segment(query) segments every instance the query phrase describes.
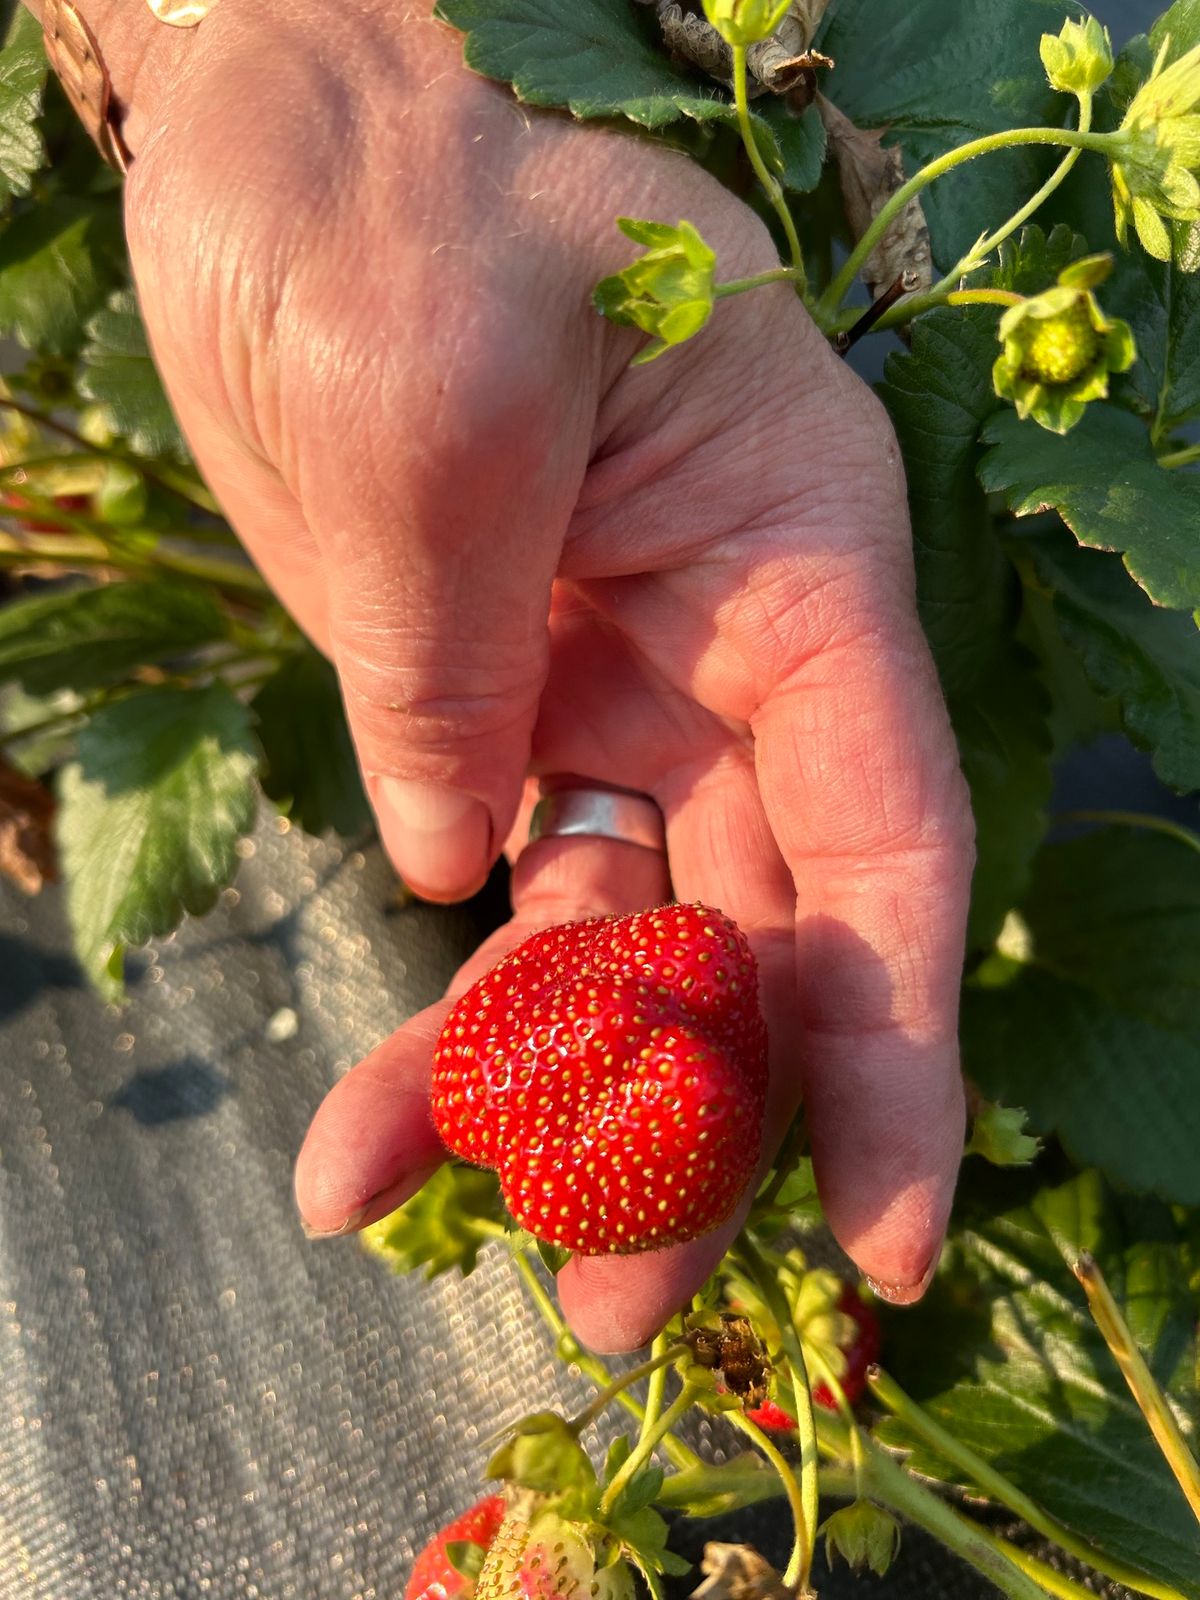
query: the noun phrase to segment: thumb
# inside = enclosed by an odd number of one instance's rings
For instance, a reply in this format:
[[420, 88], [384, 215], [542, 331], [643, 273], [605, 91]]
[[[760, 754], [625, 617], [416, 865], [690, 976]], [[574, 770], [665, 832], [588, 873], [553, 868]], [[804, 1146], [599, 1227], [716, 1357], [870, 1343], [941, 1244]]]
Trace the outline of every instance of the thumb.
[[[511, 362], [490, 365], [475, 351], [458, 373], [408, 371], [399, 396], [365, 384], [379, 399], [339, 425], [341, 450], [321, 435], [301, 473], [301, 505], [327, 580], [327, 641], [340, 677], [351, 730], [385, 846], [405, 881], [429, 899], [458, 900], [482, 886], [515, 817], [547, 668], [551, 590], [566, 530], [585, 470], [593, 417], [580, 417], [574, 427], [553, 416], [550, 385], [536, 373], [515, 380]], [[422, 428], [396, 426], [397, 418], [427, 418]]]

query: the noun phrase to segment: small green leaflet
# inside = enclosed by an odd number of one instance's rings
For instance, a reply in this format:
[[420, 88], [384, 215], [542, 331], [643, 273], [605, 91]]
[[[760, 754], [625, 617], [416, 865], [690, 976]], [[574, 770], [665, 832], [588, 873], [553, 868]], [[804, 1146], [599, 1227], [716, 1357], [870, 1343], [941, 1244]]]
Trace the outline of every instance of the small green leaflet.
[[103, 306], [106, 297], [124, 274], [124, 255], [119, 212], [110, 202], [56, 196], [15, 217], [0, 234], [0, 332], [16, 337], [22, 344], [43, 354], [73, 356], [83, 341], [85, 322]]
[[[511, 84], [520, 99], [532, 105], [567, 108], [580, 119], [624, 117], [654, 131], [686, 117], [700, 123], [737, 123], [731, 97], [717, 84], [673, 62], [656, 34], [652, 14], [628, 0], [439, 0], [438, 14], [467, 36], [465, 60], [478, 73]], [[795, 131], [781, 129], [782, 109], [760, 117], [756, 109], [753, 122], [771, 161], [788, 185], [814, 185], [819, 174], [825, 140], [817, 119], [807, 115], [798, 120]]]
[[4, 40], [0, 53], [0, 197], [29, 193], [32, 177], [44, 165], [46, 154], [38, 124], [48, 67], [42, 45], [41, 28], [34, 16], [17, 0], [8, 0], [0, 6], [0, 23]]
[[[1103, 1551], [1200, 1600], [1200, 1536], [1194, 1519], [1090, 1317], [1069, 1265], [1086, 1248], [1097, 1258], [1158, 1380], [1173, 1395], [1181, 1421], [1195, 1442], [1196, 1303], [1188, 1291], [1181, 1236], [1168, 1208], [1148, 1199], [1120, 1197], [1093, 1171], [1054, 1186], [1038, 1187], [1035, 1170], [1025, 1177], [974, 1165], [942, 1270], [922, 1307], [888, 1322], [888, 1370], [957, 1438], [988, 1460], [1051, 1514]], [[889, 1418], [879, 1430], [886, 1443], [911, 1450], [911, 1469], [951, 1483], [962, 1483], [963, 1475]]]
[[1033, 1131], [1056, 1134], [1077, 1163], [1095, 1165], [1122, 1184], [1188, 1205], [1200, 1205], [1200, 1043], [1196, 999], [1200, 989], [1200, 849], [1160, 833], [1114, 827], [1044, 848], [1037, 861], [1031, 888], [1020, 908], [1023, 925], [1005, 945], [1013, 959], [989, 963], [963, 993], [961, 1036], [964, 1070], [985, 1094], [1026, 1108]]
[[480, 1249], [495, 1236], [495, 1228], [503, 1212], [495, 1174], [448, 1161], [400, 1208], [363, 1230], [360, 1236], [361, 1245], [400, 1275], [424, 1266], [427, 1279], [457, 1268], [466, 1277], [474, 1270]]
[[1090, 405], [1084, 418], [1066, 437], [1058, 437], [1008, 411], [997, 413], [985, 427], [984, 439], [992, 447], [982, 462], [979, 475], [986, 490], [1002, 493], [1019, 518], [1053, 506], [1082, 544], [1123, 554], [1128, 571], [1158, 605], [1189, 612], [1200, 606], [1200, 475], [1158, 467], [1142, 421], [1126, 412], [1099, 402]]
[[1153, 423], [1164, 441], [1176, 427], [1200, 415], [1200, 272], [1185, 273], [1174, 265], [1159, 263], [1139, 250], [1120, 254], [1112, 283], [1100, 292], [1106, 310], [1122, 316], [1132, 324], [1140, 357], [1130, 376], [1129, 385], [1143, 414]]
[[115, 429], [138, 454], [146, 456], [172, 456], [181, 461], [189, 457], [152, 359], [132, 289], [122, 289], [113, 294], [106, 307], [87, 324], [88, 341], [83, 350], [83, 367], [78, 386], [82, 395], [106, 406]]
[[319, 834], [331, 828], [344, 837], [353, 837], [368, 827], [370, 816], [334, 670], [317, 651], [306, 645], [285, 659], [250, 702], [265, 758], [262, 787], [308, 833]]
[[1078, 655], [1094, 691], [1119, 703], [1123, 726], [1135, 744], [1151, 753], [1154, 767], [1163, 781], [1181, 791], [1200, 790], [1200, 636], [1190, 616], [1156, 607], [1130, 579], [1118, 557], [1077, 547], [1063, 530], [1050, 530], [1014, 540], [1014, 548], [1029, 553], [1040, 580], [1051, 593], [1060, 632]]
[[253, 825], [258, 792], [254, 779], [257, 757], [247, 711], [226, 687], [216, 684], [202, 689], [163, 687], [137, 692], [95, 713], [78, 737], [76, 758], [60, 774], [58, 836], [68, 887], [68, 911], [80, 962], [103, 996], [114, 999], [121, 992], [124, 950], [175, 930], [185, 913], [203, 915], [237, 871], [236, 841]]
[[0, 682], [18, 681], [33, 695], [45, 695], [59, 689], [88, 690], [119, 683], [135, 668], [181, 657], [192, 649], [223, 637], [228, 625], [217, 603], [200, 587], [169, 581], [130, 582], [94, 587], [78, 588], [17, 600], [0, 608]]

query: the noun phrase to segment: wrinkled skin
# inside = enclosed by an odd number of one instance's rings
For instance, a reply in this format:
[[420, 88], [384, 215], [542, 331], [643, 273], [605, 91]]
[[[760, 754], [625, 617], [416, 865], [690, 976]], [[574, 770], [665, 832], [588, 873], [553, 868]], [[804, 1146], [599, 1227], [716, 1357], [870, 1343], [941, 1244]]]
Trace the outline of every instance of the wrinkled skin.
[[[516, 857], [513, 918], [456, 976], [455, 993], [537, 924], [682, 898], [719, 904], [748, 931], [760, 961], [773, 1045], [772, 1142], [804, 1093], [822, 1197], [835, 1232], [860, 1266], [900, 1301], [921, 1293], [944, 1230], [964, 1130], [955, 1022], [971, 855], [970, 819], [948, 722], [915, 610], [909, 529], [897, 449], [884, 413], [866, 388], [833, 356], [786, 285], [722, 304], [703, 336], [647, 368], [628, 369], [638, 341], [590, 311], [590, 287], [630, 257], [613, 217], [691, 218], [718, 250], [722, 279], [774, 265], [773, 245], [750, 211], [684, 157], [549, 113], [530, 113], [461, 66], [459, 40], [418, 6], [345, 0], [335, 29], [321, 0], [224, 1], [198, 31], [140, 74], [127, 129], [136, 154], [126, 201], [132, 258], [153, 346], [198, 462], [265, 575], [308, 633], [335, 661], [384, 842], [406, 878], [437, 900], [476, 889], [506, 841]], [[427, 1079], [445, 1002], [412, 1019], [335, 1087], [317, 1113], [296, 1167], [297, 1202], [310, 1230], [343, 1233], [383, 1215], [417, 1189], [442, 1158], [428, 1113]], [[734, 1228], [651, 1257], [574, 1260], [558, 1278], [565, 1312], [586, 1344], [610, 1350], [637, 1346], [704, 1280]], [[620, 842], [550, 840], [521, 851], [532, 773], [572, 772], [649, 791], [667, 816], [670, 862]]]

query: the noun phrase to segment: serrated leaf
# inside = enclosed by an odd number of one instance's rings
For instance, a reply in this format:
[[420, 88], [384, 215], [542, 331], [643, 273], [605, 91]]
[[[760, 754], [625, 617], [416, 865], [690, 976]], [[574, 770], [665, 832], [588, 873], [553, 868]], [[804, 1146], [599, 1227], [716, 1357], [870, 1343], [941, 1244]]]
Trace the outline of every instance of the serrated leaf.
[[0, 607], [0, 682], [19, 681], [30, 694], [44, 695], [63, 688], [87, 690], [122, 682], [134, 668], [182, 657], [190, 650], [225, 636], [227, 629], [222, 611], [203, 589], [166, 580], [118, 583], [20, 599]]
[[1043, 849], [1020, 914], [1027, 930], [1022, 957], [987, 980], [991, 986], [970, 985], [964, 990], [961, 1029], [964, 1069], [989, 1097], [1026, 1106], [1033, 1131], [1056, 1134], [1076, 1162], [1098, 1166], [1119, 1183], [1191, 1205], [1200, 1204], [1200, 1044], [1196, 998], [1200, 990], [1200, 852], [1169, 836], [1130, 829], [1108, 829]]
[[1055, 435], [1004, 410], [985, 424], [984, 439], [991, 446], [979, 469], [986, 489], [1003, 494], [1018, 518], [1050, 507], [1057, 510], [1081, 544], [1122, 554], [1132, 576], [1160, 606], [1188, 611], [1200, 607], [1200, 476], [1159, 468], [1142, 422], [1112, 405], [1093, 403], [1082, 420], [1067, 436]]
[[396, 1274], [404, 1274], [424, 1266], [427, 1279], [457, 1268], [465, 1277], [474, 1270], [481, 1247], [492, 1239], [501, 1208], [496, 1174], [448, 1162], [429, 1178], [416, 1195], [397, 1210], [361, 1231], [360, 1240], [364, 1248], [385, 1262]]
[[[1200, 1600], [1200, 1537], [1196, 1523], [1090, 1317], [1069, 1265], [1084, 1248], [1094, 1253], [1123, 1306], [1157, 1379], [1173, 1394], [1183, 1426], [1195, 1436], [1195, 1304], [1188, 1291], [1178, 1230], [1167, 1208], [1152, 1201], [1118, 1198], [1093, 1171], [1053, 1187], [981, 1169], [988, 1178], [961, 1207], [944, 1270], [920, 1310], [905, 1314], [903, 1340], [915, 1359], [906, 1363], [901, 1339], [889, 1347], [889, 1367], [935, 1419], [1095, 1547]], [[964, 1474], [921, 1444], [894, 1418], [879, 1430], [887, 1442], [910, 1450], [913, 1470], [952, 1483], [964, 1483]], [[968, 1304], [979, 1318], [973, 1339], [956, 1307]], [[948, 1384], [947, 1374], [966, 1369], [967, 1376]], [[1000, 1196], [1025, 1195], [1015, 1206]]]
[[354, 837], [368, 826], [371, 816], [346, 718], [336, 675], [330, 664], [316, 651], [307, 647], [287, 657], [250, 702], [265, 758], [262, 785], [267, 795], [281, 805], [305, 831], [317, 835], [330, 828], [344, 837]]
[[218, 684], [204, 689], [156, 688], [137, 693], [95, 713], [77, 738], [77, 758], [61, 772], [58, 838], [68, 890], [68, 910], [79, 959], [101, 993], [114, 998], [121, 989], [124, 950], [175, 930], [184, 914], [206, 913], [237, 870], [236, 841], [253, 825], [257, 794], [254, 778], [257, 759], [247, 711], [227, 688]]
[[57, 196], [13, 218], [0, 236], [0, 332], [15, 337], [22, 345], [48, 355], [69, 356], [79, 350], [86, 321], [97, 312], [122, 275], [124, 262], [119, 210], [106, 202]]
[[[736, 124], [736, 113], [729, 95], [721, 87], [673, 61], [657, 36], [650, 11], [621, 0], [438, 0], [437, 13], [467, 36], [465, 59], [472, 70], [512, 85], [520, 99], [536, 106], [565, 107], [582, 120], [623, 116], [648, 129], [660, 129], [680, 119]], [[774, 116], [770, 122], [754, 112], [755, 130], [769, 145], [786, 181], [801, 179], [811, 187], [816, 135], [808, 118], [789, 136], [787, 152], [780, 152]]]
[[11, 2], [0, 9], [5, 25], [0, 57], [0, 198], [28, 193], [33, 175], [45, 164], [45, 148], [37, 125], [48, 69], [38, 22], [22, 4]]
[[1105, 311], [1125, 318], [1133, 328], [1139, 358], [1126, 383], [1144, 415], [1154, 420], [1159, 437], [1166, 438], [1172, 430], [1200, 414], [1200, 273], [1182, 271], [1178, 265], [1160, 263], [1139, 249], [1118, 255], [1114, 278], [1102, 295]]
[[139, 454], [149, 457], [165, 455], [181, 460], [188, 460], [188, 452], [155, 368], [132, 290], [121, 290], [111, 296], [105, 308], [94, 316], [87, 327], [88, 341], [84, 347], [78, 389], [84, 397], [100, 403], [110, 416], [112, 428]]
[[1123, 726], [1134, 743], [1150, 752], [1155, 770], [1164, 782], [1182, 791], [1200, 789], [1200, 635], [1191, 616], [1156, 607], [1130, 579], [1118, 557], [1077, 547], [1067, 533], [1049, 530], [1021, 540], [1018, 548], [1028, 551], [1040, 580], [1052, 594], [1055, 613], [1063, 637], [1078, 655], [1095, 693], [1118, 701]]
[[935, 311], [914, 323], [911, 350], [890, 357], [880, 392], [891, 415], [905, 460], [913, 528], [919, 609], [948, 701], [976, 818], [977, 844], [970, 937], [975, 948], [990, 942], [1024, 885], [1029, 863], [1044, 832], [1043, 809], [1050, 792], [1048, 705], [1031, 657], [1012, 640], [1018, 581], [996, 535], [976, 477], [980, 430], [1000, 405], [992, 389], [991, 368], [995, 358], [997, 317], [988, 311]]
[[1087, 241], [1066, 224], [1054, 225], [1048, 236], [1037, 224], [1025, 227], [1017, 237], [1011, 238], [1000, 247], [996, 266], [992, 273], [993, 287], [1027, 295], [1037, 294], [1057, 283], [1060, 273], [1070, 264], [1088, 253]]
[[[878, 0], [832, 0], [815, 46], [835, 59], [838, 67], [823, 88], [839, 109], [862, 128], [886, 128], [885, 144], [901, 144], [910, 176], [930, 160], [974, 138], [1019, 126], [1062, 125], [1073, 109], [1073, 101], [1050, 90], [1039, 59], [1041, 34], [1058, 31], [1065, 15], [1078, 19], [1085, 14], [1072, 0], [927, 0], [919, 6], [881, 5]], [[938, 266], [948, 272], [985, 231], [1021, 206], [1036, 189], [1057, 153], [1024, 149], [988, 156], [940, 179], [922, 197]]]

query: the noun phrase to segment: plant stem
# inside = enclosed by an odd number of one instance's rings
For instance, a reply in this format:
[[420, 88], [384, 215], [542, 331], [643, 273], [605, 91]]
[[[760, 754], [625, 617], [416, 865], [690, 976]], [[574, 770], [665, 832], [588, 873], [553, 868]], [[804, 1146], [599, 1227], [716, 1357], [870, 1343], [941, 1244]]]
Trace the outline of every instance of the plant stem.
[[905, 207], [932, 182], [960, 165], [989, 153], [1024, 146], [1048, 145], [1109, 153], [1117, 142], [1112, 135], [1052, 128], [1029, 128], [1008, 130], [974, 140], [929, 163], [900, 188], [880, 210], [822, 297], [817, 309], [824, 319], [833, 319], [859, 272]]
[[1091, 823], [1131, 827], [1161, 833], [1200, 852], [1200, 834], [1178, 823], [1152, 815], [1114, 810], [1080, 809], [1055, 814], [1051, 819], [1054, 824]]
[[795, 1403], [797, 1436], [800, 1449], [801, 1483], [805, 1533], [805, 1548], [798, 1581], [803, 1589], [808, 1589], [819, 1515], [819, 1468], [816, 1432], [811, 1395], [803, 1351], [792, 1313], [772, 1265], [749, 1232], [745, 1228], [739, 1236], [736, 1247], [764, 1303], [780, 1330], [785, 1360], [792, 1386]]
[[25, 738], [33, 737], [54, 731], [61, 726], [67, 728], [79, 719], [87, 716], [95, 706], [86, 703], [68, 711], [61, 711], [30, 724], [21, 727], [0, 732], [0, 749]]
[[791, 1510], [795, 1530], [793, 1548], [783, 1579], [784, 1586], [795, 1589], [800, 1586], [800, 1594], [807, 1592], [811, 1559], [807, 1553], [815, 1534], [815, 1526], [810, 1529], [801, 1488], [788, 1462], [763, 1431], [741, 1411], [725, 1412], [725, 1419], [748, 1436], [772, 1466], [779, 1478]]
[[1176, 1591], [1117, 1559], [1109, 1558], [1050, 1515], [982, 1457], [947, 1430], [912, 1399], [883, 1371], [875, 1367], [868, 1375], [868, 1382], [874, 1396], [915, 1434], [967, 1474], [978, 1489], [1019, 1516], [1035, 1530], [1112, 1581], [1161, 1600], [1176, 1600]]
[[[673, 1362], [691, 1354], [689, 1347], [682, 1344], [666, 1347], [662, 1335], [655, 1341], [654, 1352], [648, 1360], [613, 1379], [580, 1414], [571, 1420], [570, 1427], [578, 1434], [593, 1421], [626, 1389], [647, 1377], [660, 1381], [657, 1385], [660, 1393], [665, 1382], [666, 1368]], [[657, 1419], [657, 1413], [648, 1401], [643, 1415], [642, 1430], [644, 1436]]]
[[797, 283], [801, 281], [794, 267], [778, 267], [747, 278], [731, 280], [715, 286], [713, 292], [715, 299], [728, 298], [761, 287], [780, 282]]
[[[665, 1362], [656, 1367], [651, 1374], [647, 1389], [645, 1408], [639, 1438], [639, 1443], [643, 1440], [661, 1415], [665, 1392], [667, 1367]], [[664, 1329], [653, 1342], [651, 1354], [652, 1359], [667, 1347], [667, 1335]], [[687, 1349], [686, 1345], [674, 1347]]]
[[1158, 464], [1162, 469], [1173, 470], [1187, 466], [1200, 461], [1200, 443], [1158, 457]]
[[685, 1384], [676, 1399], [650, 1428], [645, 1432], [604, 1491], [599, 1504], [601, 1518], [608, 1515], [626, 1486], [649, 1460], [660, 1442], [667, 1448], [667, 1442], [675, 1425], [691, 1407], [704, 1391], [699, 1385]]
[[803, 297], [807, 295], [807, 277], [803, 254], [795, 224], [781, 185], [765, 164], [751, 121], [748, 92], [747, 46], [734, 45], [732, 49], [735, 102], [743, 143], [754, 171], [782, 225], [788, 245], [797, 292]]
[[[599, 1359], [587, 1353], [574, 1341], [533, 1266], [524, 1252], [514, 1252], [511, 1258], [536, 1308], [552, 1333], [560, 1353], [578, 1367], [582, 1373], [601, 1388], [609, 1387], [614, 1376]], [[701, 1458], [674, 1436], [663, 1437], [662, 1447], [674, 1465], [682, 1471], [703, 1466]], [[645, 1410], [627, 1390], [621, 1390], [614, 1398], [641, 1424]]]
[[1191, 1452], [1165, 1396], [1150, 1371], [1098, 1265], [1089, 1252], [1084, 1252], [1072, 1267], [1086, 1295], [1092, 1315], [1123, 1375], [1160, 1449], [1196, 1518], [1200, 1522], [1200, 1466]]
[[978, 289], [974, 290], [956, 290], [947, 292], [942, 299], [944, 303], [951, 306], [990, 305], [1009, 307], [1021, 304], [1025, 297], [1015, 292], [996, 289]]

